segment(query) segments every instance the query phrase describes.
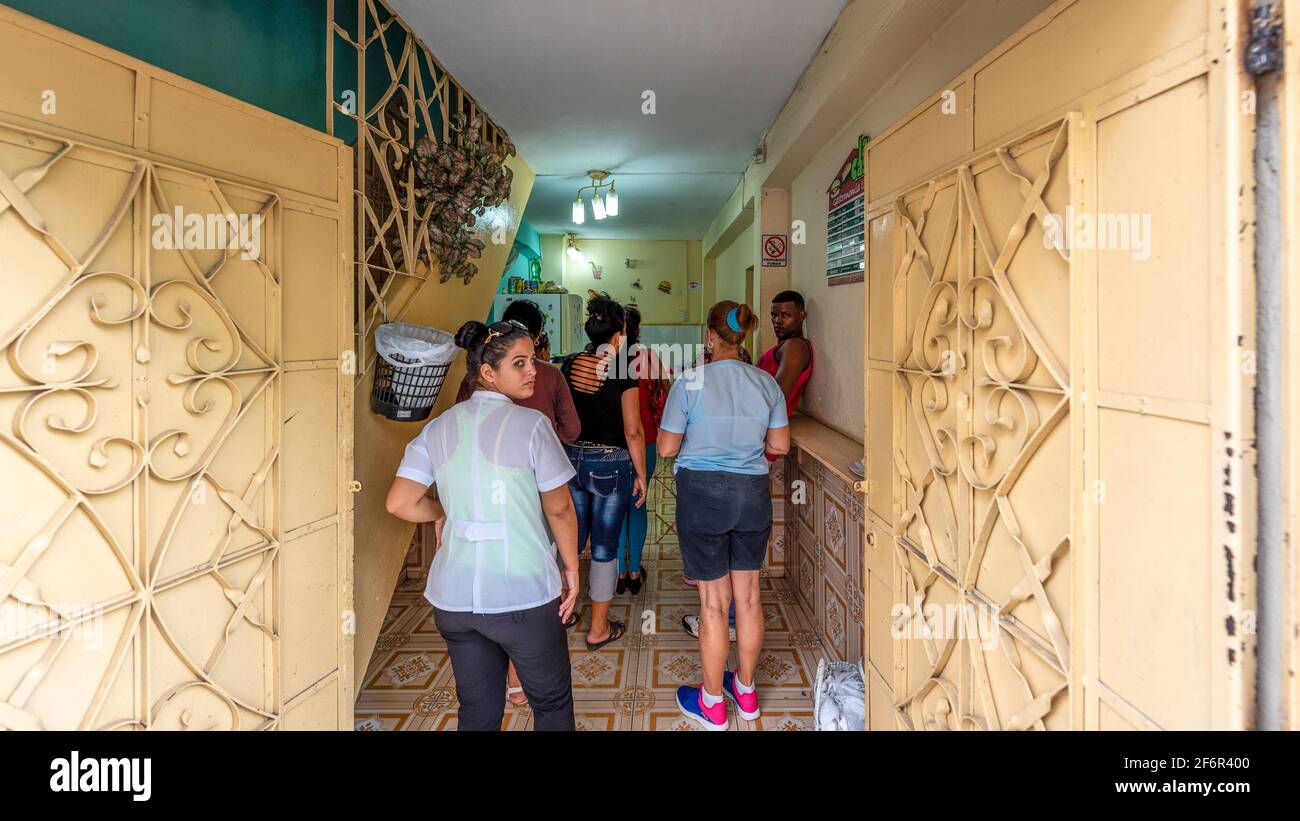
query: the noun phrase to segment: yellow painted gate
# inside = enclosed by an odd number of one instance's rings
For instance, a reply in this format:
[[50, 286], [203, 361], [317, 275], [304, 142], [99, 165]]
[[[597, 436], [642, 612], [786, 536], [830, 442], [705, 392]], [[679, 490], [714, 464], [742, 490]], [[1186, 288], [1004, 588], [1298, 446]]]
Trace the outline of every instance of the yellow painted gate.
[[1252, 347], [1249, 127], [1239, 53], [1245, 6], [1175, 2], [1135, 3], [1124, 16], [1097, 0], [1061, 0], [868, 145], [866, 396], [868, 618], [872, 729], [1168, 729], [1248, 727], [1251, 717], [1254, 599], [1252, 370], [1245, 355]]
[[351, 726], [351, 501], [351, 378], [339, 369], [350, 331], [350, 151], [335, 141], [13, 12], [0, 11], [0, 224], [0, 609], [0, 728], [336, 729]]

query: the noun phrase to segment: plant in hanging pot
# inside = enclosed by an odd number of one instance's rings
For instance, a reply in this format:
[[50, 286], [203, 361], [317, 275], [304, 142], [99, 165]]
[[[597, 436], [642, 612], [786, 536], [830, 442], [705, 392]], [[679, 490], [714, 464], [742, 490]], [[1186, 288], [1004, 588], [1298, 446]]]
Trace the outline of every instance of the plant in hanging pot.
[[467, 122], [464, 114], [458, 113], [451, 116], [449, 126], [458, 135], [454, 143], [439, 144], [426, 135], [416, 145], [413, 160], [418, 186], [416, 192], [417, 212], [422, 223], [427, 222], [428, 252], [422, 251], [421, 258], [428, 263], [429, 251], [441, 266], [441, 283], [457, 277], [467, 284], [478, 270], [470, 260], [481, 256], [486, 244], [473, 233], [476, 222], [489, 207], [498, 207], [507, 200], [511, 189], [512, 171], [504, 165], [505, 158], [516, 154], [513, 144], [502, 134], [501, 154], [495, 153], [492, 146], [482, 140], [482, 121], [478, 116]]

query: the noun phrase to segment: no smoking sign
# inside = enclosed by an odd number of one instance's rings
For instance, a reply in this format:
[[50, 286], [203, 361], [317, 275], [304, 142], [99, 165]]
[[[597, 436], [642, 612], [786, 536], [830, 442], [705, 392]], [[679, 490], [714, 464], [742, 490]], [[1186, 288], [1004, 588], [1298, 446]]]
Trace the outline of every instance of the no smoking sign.
[[787, 263], [787, 236], [783, 234], [763, 234], [762, 239], [762, 267], [785, 267]]

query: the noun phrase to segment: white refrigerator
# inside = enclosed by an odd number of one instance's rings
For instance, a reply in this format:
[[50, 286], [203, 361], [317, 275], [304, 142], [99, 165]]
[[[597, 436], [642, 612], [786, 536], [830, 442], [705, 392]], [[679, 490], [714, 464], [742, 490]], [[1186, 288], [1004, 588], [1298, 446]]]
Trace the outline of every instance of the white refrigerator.
[[492, 320], [499, 320], [508, 305], [515, 300], [528, 300], [537, 304], [544, 317], [544, 329], [550, 340], [552, 357], [560, 357], [579, 350], [586, 345], [584, 326], [584, 304], [582, 294], [499, 294], [495, 297]]

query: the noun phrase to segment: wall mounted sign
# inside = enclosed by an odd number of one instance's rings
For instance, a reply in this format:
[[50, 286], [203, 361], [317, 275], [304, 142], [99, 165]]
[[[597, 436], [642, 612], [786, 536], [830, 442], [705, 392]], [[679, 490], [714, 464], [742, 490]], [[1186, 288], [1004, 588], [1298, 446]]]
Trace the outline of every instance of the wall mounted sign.
[[787, 236], [783, 234], [763, 234], [762, 239], [762, 267], [787, 267]]
[[828, 188], [828, 209], [826, 247], [827, 259], [826, 274], [829, 286], [863, 281], [865, 268], [864, 171], [865, 146], [869, 138], [864, 135], [859, 138], [857, 146], [851, 151]]

